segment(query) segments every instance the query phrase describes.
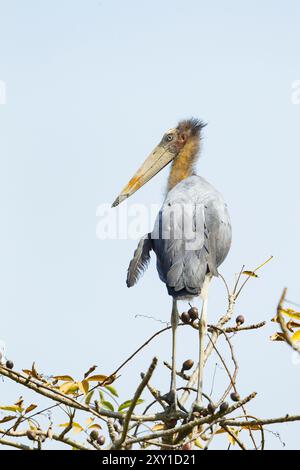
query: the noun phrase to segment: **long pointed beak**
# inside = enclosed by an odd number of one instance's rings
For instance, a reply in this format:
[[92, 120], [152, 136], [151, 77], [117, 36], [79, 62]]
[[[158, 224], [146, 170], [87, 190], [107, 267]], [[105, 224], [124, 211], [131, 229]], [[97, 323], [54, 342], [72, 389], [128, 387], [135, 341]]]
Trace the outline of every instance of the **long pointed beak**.
[[175, 155], [174, 149], [169, 145], [165, 143], [160, 143], [153, 151], [148, 157], [116, 199], [112, 205], [112, 207], [116, 207], [123, 201], [132, 195], [145, 184], [160, 171], [169, 163], [174, 159]]

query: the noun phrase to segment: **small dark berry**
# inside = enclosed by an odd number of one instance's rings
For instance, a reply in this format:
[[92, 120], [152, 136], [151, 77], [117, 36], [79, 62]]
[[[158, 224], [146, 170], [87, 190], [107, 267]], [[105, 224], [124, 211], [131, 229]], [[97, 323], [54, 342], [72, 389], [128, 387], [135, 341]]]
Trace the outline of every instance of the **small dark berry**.
[[205, 408], [195, 403], [193, 407], [193, 411], [198, 412], [196, 413], [201, 414], [204, 410]]
[[194, 365], [194, 361], [190, 359], [189, 359], [185, 361], [184, 361], [182, 365], [182, 371], [190, 370], [193, 366]]
[[99, 436], [98, 431], [94, 430], [92, 430], [90, 434], [90, 438], [92, 441], [97, 440]]
[[28, 430], [26, 433], [28, 439], [32, 441], [35, 441], [36, 439], [36, 433], [32, 430]]
[[245, 319], [243, 315], [239, 315], [238, 317], [237, 315], [236, 321], [237, 325], [242, 325], [245, 321]]
[[191, 307], [188, 311], [188, 313], [192, 321], [196, 320], [198, 317], [199, 312], [197, 308], [195, 307]]
[[190, 323], [191, 317], [190, 319], [190, 315], [186, 312], [183, 312], [181, 315], [181, 319], [183, 323], [187, 324]]
[[173, 420], [169, 420], [166, 424], [167, 424], [167, 428], [170, 429], [172, 429], [176, 427], [177, 421], [176, 419], [171, 419]]
[[207, 409], [210, 414], [214, 414], [215, 410], [216, 410], [216, 406], [212, 403], [210, 402], [207, 407]]
[[8, 360], [6, 362], [6, 367], [10, 369], [13, 369], [14, 365], [14, 363], [12, 361]]
[[103, 444], [104, 446], [105, 441], [105, 437], [102, 435], [100, 435], [97, 440], [98, 445], [102, 446]]
[[229, 404], [226, 402], [222, 402], [224, 403], [221, 403], [219, 410], [221, 413], [225, 413], [228, 409], [229, 408]]
[[234, 392], [232, 393], [231, 393], [230, 397], [232, 401], [236, 402], [240, 401], [240, 397], [238, 393]]
[[192, 447], [191, 443], [186, 443], [182, 446], [182, 450], [187, 451], [191, 450], [192, 448]]

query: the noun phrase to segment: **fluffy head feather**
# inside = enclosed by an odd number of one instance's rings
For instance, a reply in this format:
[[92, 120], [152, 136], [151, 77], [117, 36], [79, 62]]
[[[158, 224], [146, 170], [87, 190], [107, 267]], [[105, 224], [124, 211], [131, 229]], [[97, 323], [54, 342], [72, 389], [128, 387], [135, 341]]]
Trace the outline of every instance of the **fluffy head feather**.
[[190, 118], [192, 119], [180, 121], [176, 129], [176, 139], [179, 150], [177, 157], [174, 159], [169, 177], [167, 190], [169, 191], [181, 181], [192, 175], [194, 171], [194, 166], [197, 160], [200, 146], [201, 134], [201, 130], [207, 125], [196, 118]]

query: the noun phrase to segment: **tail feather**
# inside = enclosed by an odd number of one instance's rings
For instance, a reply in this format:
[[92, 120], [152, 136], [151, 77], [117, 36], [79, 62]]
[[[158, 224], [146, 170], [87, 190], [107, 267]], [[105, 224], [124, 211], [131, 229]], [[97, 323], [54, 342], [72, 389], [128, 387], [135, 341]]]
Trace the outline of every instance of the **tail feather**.
[[127, 287], [131, 287], [136, 284], [136, 283], [140, 277], [147, 268], [149, 264], [150, 260], [150, 252], [152, 248], [150, 234], [148, 234], [141, 239], [134, 253], [134, 256], [129, 265], [127, 276], [127, 282], [126, 280]]

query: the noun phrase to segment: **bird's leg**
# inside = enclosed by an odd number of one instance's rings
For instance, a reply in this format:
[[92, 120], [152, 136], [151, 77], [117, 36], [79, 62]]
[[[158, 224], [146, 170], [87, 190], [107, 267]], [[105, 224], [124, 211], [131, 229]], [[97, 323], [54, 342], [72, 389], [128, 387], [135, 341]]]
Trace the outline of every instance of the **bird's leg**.
[[173, 298], [173, 304], [171, 317], [172, 333], [172, 365], [171, 380], [170, 393], [169, 393], [171, 401], [174, 403], [174, 408], [177, 409], [177, 404], [176, 381], [176, 334], [178, 323], [178, 315], [177, 300]]
[[[201, 407], [202, 402], [203, 380], [204, 365], [205, 347], [205, 341], [207, 329], [207, 312], [208, 290], [208, 284], [202, 294], [201, 292], [201, 296], [203, 300], [201, 314], [199, 321], [199, 360], [198, 383], [196, 404]], [[208, 281], [209, 282], [210, 278]]]

